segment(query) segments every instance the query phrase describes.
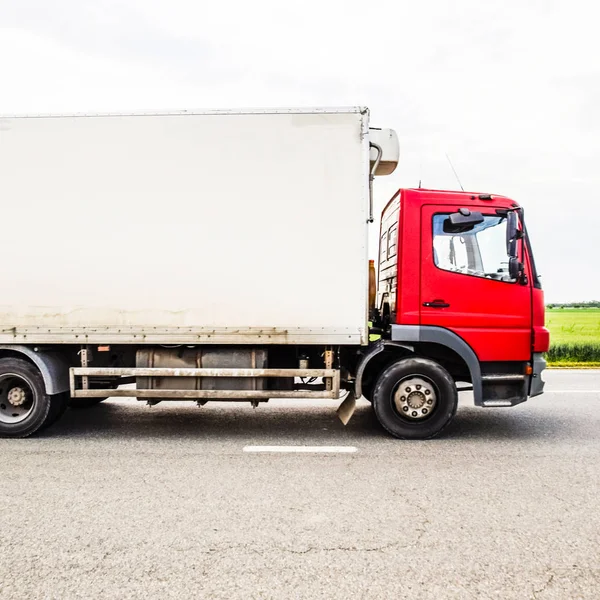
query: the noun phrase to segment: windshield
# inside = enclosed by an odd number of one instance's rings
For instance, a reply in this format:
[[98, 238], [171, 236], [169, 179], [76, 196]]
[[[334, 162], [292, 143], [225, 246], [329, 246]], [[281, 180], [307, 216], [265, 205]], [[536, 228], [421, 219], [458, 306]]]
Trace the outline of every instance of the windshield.
[[506, 216], [489, 215], [484, 216], [484, 221], [474, 226], [471, 231], [460, 233], [444, 233], [443, 224], [449, 214], [436, 214], [433, 220], [433, 232], [434, 260], [437, 267], [445, 270], [512, 283], [516, 280], [511, 278], [508, 271], [508, 261], [506, 241]]

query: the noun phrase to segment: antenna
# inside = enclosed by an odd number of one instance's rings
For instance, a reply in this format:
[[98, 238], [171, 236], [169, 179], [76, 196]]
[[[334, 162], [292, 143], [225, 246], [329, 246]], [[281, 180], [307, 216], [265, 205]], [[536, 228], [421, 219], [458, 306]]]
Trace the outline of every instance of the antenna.
[[448, 154], [449, 153], [445, 153], [445, 155], [451, 168], [453, 172], [462, 191], [464, 192], [464, 189], [456, 171], [454, 167]]

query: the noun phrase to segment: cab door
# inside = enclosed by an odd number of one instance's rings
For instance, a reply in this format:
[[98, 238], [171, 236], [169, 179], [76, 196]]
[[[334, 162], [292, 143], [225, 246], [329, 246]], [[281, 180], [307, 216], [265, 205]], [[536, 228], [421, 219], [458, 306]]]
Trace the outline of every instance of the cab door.
[[[483, 212], [484, 221], [474, 226], [472, 230], [455, 233], [445, 220], [459, 208], [445, 205], [424, 205], [421, 210], [421, 272], [420, 295], [420, 324], [448, 328], [469, 344], [481, 361], [525, 361], [531, 359], [531, 294], [530, 285], [511, 279], [508, 270], [508, 259], [506, 247], [506, 217], [497, 214], [488, 206], [469, 208]], [[527, 282], [531, 278], [525, 273]], [[523, 252], [521, 243], [519, 253]]]

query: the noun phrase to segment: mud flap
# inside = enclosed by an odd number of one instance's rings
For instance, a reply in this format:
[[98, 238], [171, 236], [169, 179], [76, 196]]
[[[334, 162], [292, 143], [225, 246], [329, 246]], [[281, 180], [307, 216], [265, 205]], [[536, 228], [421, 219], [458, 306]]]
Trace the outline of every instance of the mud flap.
[[346, 397], [340, 405], [337, 410], [337, 414], [339, 418], [344, 425], [347, 425], [354, 413], [356, 408], [356, 397], [353, 391], [350, 391]]

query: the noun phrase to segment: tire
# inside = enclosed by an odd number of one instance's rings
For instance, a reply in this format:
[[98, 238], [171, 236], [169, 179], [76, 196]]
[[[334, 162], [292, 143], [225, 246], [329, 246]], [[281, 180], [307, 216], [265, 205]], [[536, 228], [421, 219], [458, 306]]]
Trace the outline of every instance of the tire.
[[387, 367], [378, 378], [373, 393], [373, 405], [378, 420], [385, 430], [395, 437], [401, 439], [427, 439], [437, 436], [447, 427], [456, 413], [458, 401], [458, 395], [454, 381], [448, 372], [439, 364], [429, 359], [412, 357], [403, 359]]
[[9, 438], [22, 438], [32, 435], [44, 425], [51, 409], [51, 396], [46, 394], [45, 385], [40, 371], [31, 363], [22, 359], [9, 357], [0, 359], [0, 437]]
[[51, 404], [49, 412], [45, 421], [40, 428], [40, 431], [49, 427], [58, 420], [60, 419], [69, 406], [70, 397], [69, 392], [62, 393], [50, 396], [50, 402]]
[[68, 406], [72, 409], [84, 409], [92, 407], [107, 399], [107, 397], [95, 398], [68, 398]]

